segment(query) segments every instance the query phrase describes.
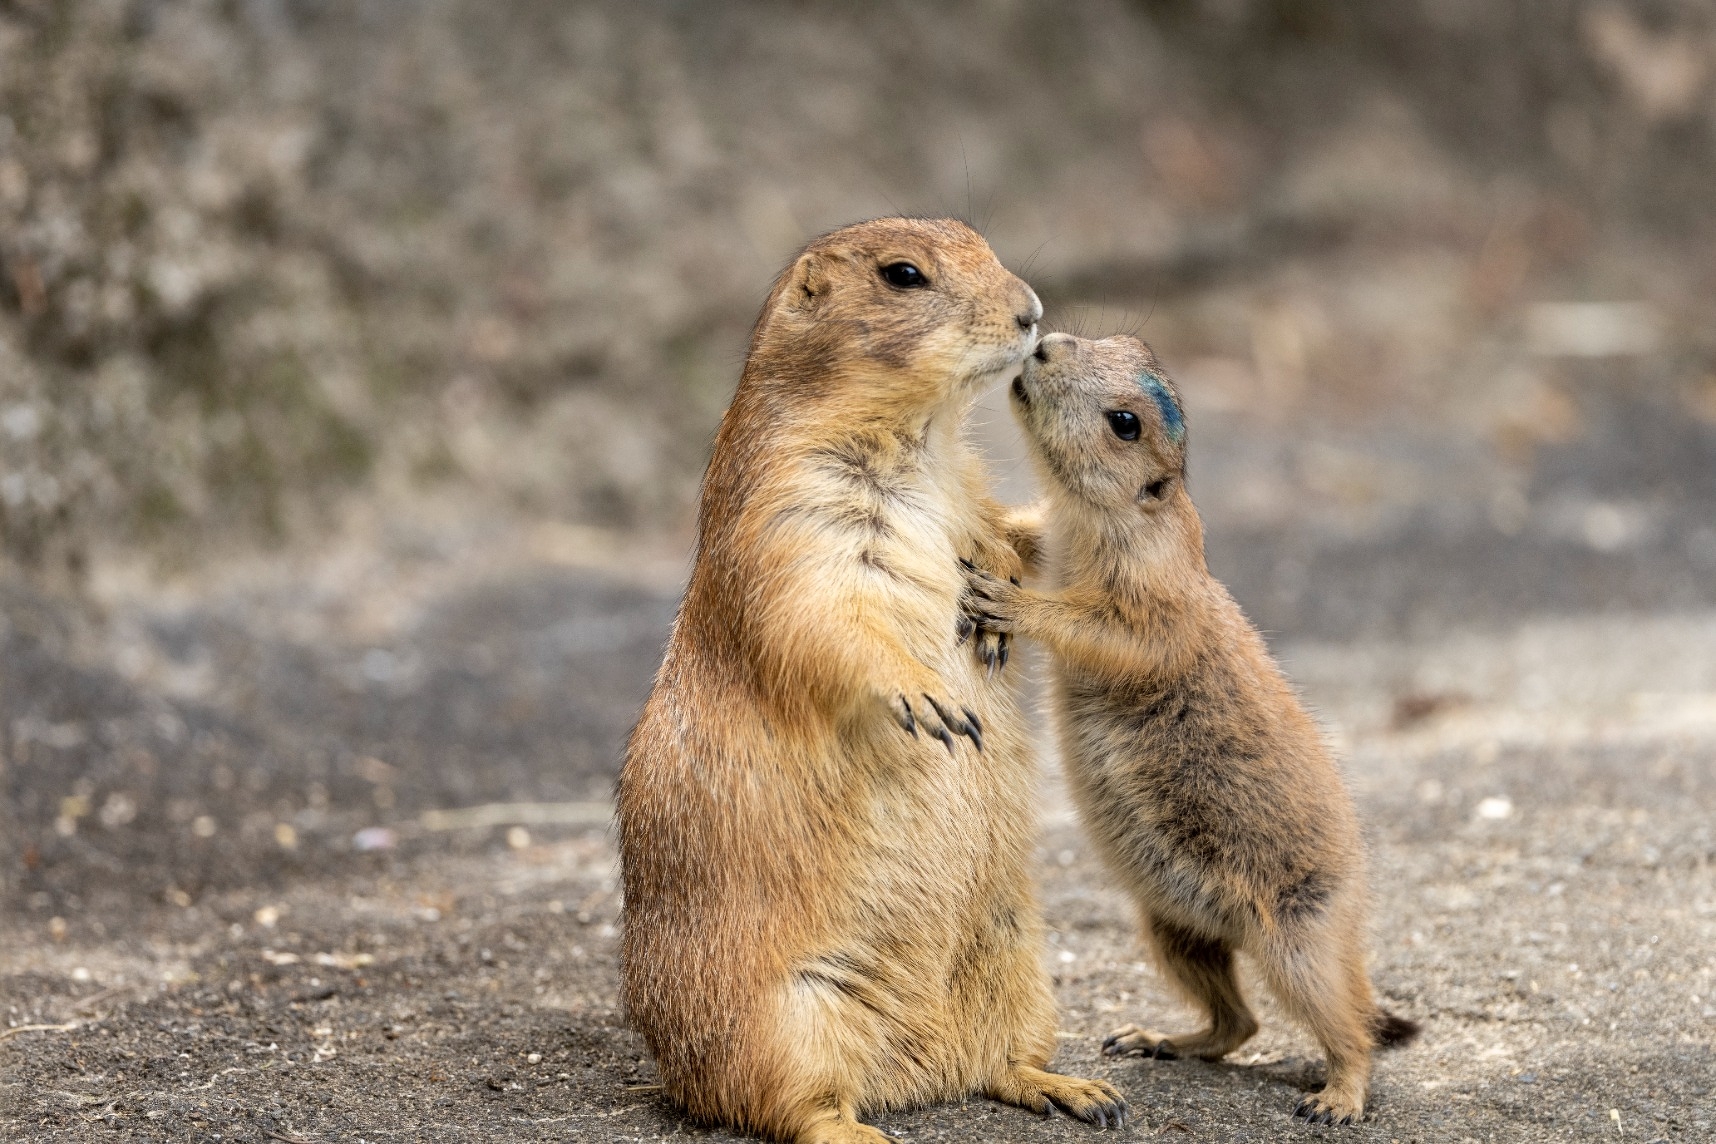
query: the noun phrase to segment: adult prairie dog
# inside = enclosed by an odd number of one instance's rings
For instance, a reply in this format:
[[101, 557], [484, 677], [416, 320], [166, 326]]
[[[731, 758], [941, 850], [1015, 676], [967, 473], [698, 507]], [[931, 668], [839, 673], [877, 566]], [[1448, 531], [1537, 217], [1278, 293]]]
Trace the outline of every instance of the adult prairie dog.
[[972, 617], [985, 628], [1035, 638], [1051, 650], [1063, 764], [1083, 821], [1109, 865], [1135, 897], [1146, 935], [1166, 976], [1209, 1016], [1207, 1029], [1171, 1036], [1128, 1025], [1106, 1038], [1104, 1052], [1219, 1059], [1249, 1039], [1258, 1027], [1235, 977], [1234, 953], [1250, 954], [1283, 1007], [1312, 1031], [1328, 1058], [1327, 1086], [1302, 1100], [1296, 1113], [1316, 1123], [1349, 1123], [1363, 1117], [1373, 1046], [1406, 1040], [1417, 1027], [1377, 1007], [1367, 972], [1365, 859], [1352, 799], [1314, 724], [1236, 603], [1205, 567], [1201, 520], [1185, 488], [1185, 422], [1177, 396], [1149, 348], [1132, 337], [1090, 341], [1059, 334], [1046, 336], [1012, 387], [1012, 403], [1047, 487], [1046, 522], [1060, 590], [1050, 593], [1023, 589], [980, 568], [970, 571]]
[[1036, 341], [1040, 302], [971, 229], [953, 221], [883, 219], [848, 227], [812, 242], [777, 279], [756, 327], [739, 387], [718, 431], [702, 494], [696, 562], [657, 679], [627, 748], [617, 806], [624, 889], [622, 989], [628, 1016], [655, 1054], [665, 1090], [696, 1118], [803, 1144], [885, 1140], [857, 1116], [979, 1093], [1047, 1113], [1052, 1104], [1095, 1124], [1119, 1123], [1126, 1106], [1112, 1086], [1044, 1072], [1055, 1047], [1055, 1011], [1042, 959], [1041, 922], [1030, 881], [1034, 760], [1011, 681], [962, 644], [963, 556], [1004, 576], [1020, 567], [1002, 510], [988, 497], [981, 463], [961, 435], [961, 419], [978, 393], [1015, 375]]

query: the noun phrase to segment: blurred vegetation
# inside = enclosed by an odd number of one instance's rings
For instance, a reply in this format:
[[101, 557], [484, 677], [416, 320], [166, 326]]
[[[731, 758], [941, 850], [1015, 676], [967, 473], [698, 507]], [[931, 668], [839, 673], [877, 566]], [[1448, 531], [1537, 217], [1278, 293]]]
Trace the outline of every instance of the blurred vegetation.
[[[977, 214], [1015, 264], [1042, 242], [1032, 275], [1053, 305], [1107, 298], [1146, 305], [1295, 255], [1434, 232], [1480, 265], [1475, 323], [1508, 312], [1522, 280], [1551, 272], [1575, 295], [1648, 266], [1661, 311], [1687, 330], [1675, 379], [1716, 377], [1708, 305], [1716, 289], [1716, 13], [1689, 2], [1252, 0], [822, 4], [416, 0], [0, 0], [0, 558], [50, 579], [72, 579], [104, 547], [190, 563], [214, 546], [316, 534], [344, 500], [454, 487], [502, 508], [628, 529], [681, 521], [738, 366], [745, 330], [774, 270], [807, 235], [857, 216], [897, 209]], [[1390, 383], [1378, 358], [1351, 351], [1320, 366], [1345, 396]]]

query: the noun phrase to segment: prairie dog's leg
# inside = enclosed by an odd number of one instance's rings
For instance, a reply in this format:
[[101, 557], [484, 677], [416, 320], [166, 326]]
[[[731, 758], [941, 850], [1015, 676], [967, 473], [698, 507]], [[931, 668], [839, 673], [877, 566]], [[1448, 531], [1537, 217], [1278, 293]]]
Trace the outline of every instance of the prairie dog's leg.
[[863, 1099], [864, 1078], [874, 1076], [880, 1033], [876, 1012], [848, 999], [837, 978], [813, 963], [786, 984], [770, 1039], [777, 1088], [766, 1107], [757, 1109], [752, 1123], [767, 1136], [802, 1144], [884, 1144], [894, 1138], [856, 1120], [856, 1108]]
[[1055, 1107], [1082, 1121], [1102, 1127], [1123, 1127], [1129, 1109], [1120, 1092], [1105, 1082], [1054, 1074], [1045, 1069], [1055, 1050], [1056, 1007], [1041, 961], [1041, 927], [1023, 921], [1036, 915], [1034, 902], [1024, 893], [1015, 903], [999, 905], [993, 926], [963, 960], [966, 966], [949, 983], [953, 1011], [966, 1014], [975, 1024], [967, 1032], [977, 1039], [973, 1056], [989, 1056], [994, 1071], [981, 1088], [987, 1097], [1045, 1115]]
[[1273, 992], [1288, 1011], [1308, 1028], [1326, 1053], [1327, 1081], [1322, 1091], [1304, 1097], [1294, 1114], [1319, 1124], [1346, 1124], [1362, 1120], [1370, 1077], [1375, 1007], [1365, 966], [1362, 942], [1355, 932], [1336, 933], [1326, 921], [1312, 928], [1289, 927], [1273, 936], [1260, 951], [1261, 968]]
[[848, 1104], [829, 1098], [828, 1103], [806, 1109], [806, 1120], [789, 1136], [794, 1144], [897, 1144], [896, 1138], [889, 1136], [872, 1126], [857, 1121], [853, 1108]]
[[1109, 1083], [1052, 1073], [1045, 1070], [1054, 1050], [1055, 1010], [1043, 979], [1037, 948], [1028, 941], [1004, 952], [988, 970], [987, 987], [996, 990], [996, 1034], [1006, 1039], [1007, 1055], [998, 1072], [984, 1087], [984, 1094], [995, 1100], [1047, 1115], [1054, 1107], [1077, 1119], [1103, 1128], [1124, 1126], [1129, 1109], [1124, 1096]]
[[1169, 1059], [1185, 1056], [1209, 1060], [1220, 1059], [1253, 1036], [1259, 1027], [1243, 996], [1235, 972], [1233, 952], [1226, 942], [1201, 936], [1157, 917], [1147, 917], [1145, 927], [1159, 965], [1181, 992], [1206, 1012], [1210, 1026], [1197, 1033], [1168, 1035], [1130, 1025], [1115, 1030], [1103, 1041], [1103, 1053], [1114, 1055], [1134, 1053]]

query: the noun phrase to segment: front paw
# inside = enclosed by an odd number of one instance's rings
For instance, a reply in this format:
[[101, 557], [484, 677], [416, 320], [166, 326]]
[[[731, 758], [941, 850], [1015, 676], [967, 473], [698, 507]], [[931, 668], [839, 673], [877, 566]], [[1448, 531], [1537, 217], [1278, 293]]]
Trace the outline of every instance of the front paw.
[[956, 633], [959, 645], [972, 640], [979, 661], [991, 675], [1005, 667], [1010, 657], [1011, 635], [986, 626], [984, 614], [980, 609], [978, 600], [967, 592], [961, 600], [959, 617], [956, 624]]
[[1005, 580], [963, 559], [961, 563], [966, 575], [967, 589], [962, 605], [964, 613], [972, 619], [978, 627], [1009, 635], [1014, 634], [1026, 595], [1016, 578]]
[[967, 579], [967, 589], [961, 600], [960, 640], [975, 633], [977, 654], [991, 674], [1007, 665], [1017, 612], [1017, 602], [1022, 591], [1016, 578], [1005, 580], [967, 560], [960, 560]]
[[955, 735], [968, 737], [979, 752], [983, 751], [983, 732], [979, 717], [969, 708], [955, 705], [926, 691], [911, 695], [903, 691], [892, 694], [888, 701], [889, 710], [898, 725], [915, 738], [921, 735], [940, 740], [951, 754], [954, 749]]

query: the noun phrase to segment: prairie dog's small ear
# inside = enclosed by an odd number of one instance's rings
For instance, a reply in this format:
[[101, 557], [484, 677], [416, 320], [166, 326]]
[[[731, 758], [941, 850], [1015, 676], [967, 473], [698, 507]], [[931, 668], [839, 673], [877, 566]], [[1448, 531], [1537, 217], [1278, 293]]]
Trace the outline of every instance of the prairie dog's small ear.
[[831, 283], [822, 255], [812, 252], [807, 252], [799, 257], [790, 274], [785, 303], [790, 308], [800, 310], [810, 310], [819, 306], [825, 298]]

